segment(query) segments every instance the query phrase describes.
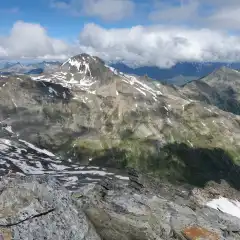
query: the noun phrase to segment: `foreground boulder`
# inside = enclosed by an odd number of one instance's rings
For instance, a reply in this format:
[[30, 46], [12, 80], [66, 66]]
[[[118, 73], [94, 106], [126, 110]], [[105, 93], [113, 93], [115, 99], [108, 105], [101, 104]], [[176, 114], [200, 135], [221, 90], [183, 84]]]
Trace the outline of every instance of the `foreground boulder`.
[[68, 192], [62, 188], [51, 178], [39, 177], [20, 177], [12, 178], [8, 177], [1, 180], [0, 185], [0, 239], [9, 240], [13, 239], [20, 240], [43, 240], [41, 239], [52, 240], [58, 239], [65, 240], [101, 240], [87, 219], [84, 213], [75, 206]]

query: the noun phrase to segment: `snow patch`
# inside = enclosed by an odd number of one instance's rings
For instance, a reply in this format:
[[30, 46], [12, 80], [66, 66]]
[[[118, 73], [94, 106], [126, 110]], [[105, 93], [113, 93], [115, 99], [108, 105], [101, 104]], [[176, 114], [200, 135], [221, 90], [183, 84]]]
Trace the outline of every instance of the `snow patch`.
[[10, 149], [8, 148], [12, 146], [12, 142], [10, 140], [1, 138], [0, 141], [0, 150], [3, 150]]
[[35, 162], [36, 166], [36, 167], [31, 166], [27, 165], [26, 161], [17, 159], [9, 158], [9, 162], [10, 161], [20, 169], [21, 169], [22, 172], [26, 174], [36, 174], [40, 175], [44, 174], [44, 170], [41, 163], [39, 162]]
[[150, 93], [153, 97], [156, 102], [156, 100], [158, 95], [163, 95], [161, 91], [158, 90], [158, 91], [155, 90], [146, 84], [140, 81], [135, 77], [130, 75], [124, 74], [120, 77], [123, 77], [122, 81], [126, 82], [131, 85], [140, 92], [146, 96], [146, 92]]
[[107, 65], [104, 66], [106, 67], [115, 74], [118, 75], [118, 71], [114, 68]]
[[91, 181], [96, 181], [97, 180], [98, 181], [102, 179], [91, 178], [87, 177], [86, 176], [85, 180], [89, 181], [93, 182]]
[[[90, 68], [89, 63], [86, 62], [84, 58], [83, 57], [83, 61], [81, 61], [74, 59], [71, 58], [69, 59], [61, 65], [64, 66], [66, 64], [70, 64], [68, 65], [76, 67], [79, 72], [79, 73], [84, 74], [82, 73], [86, 74], [89, 73], [90, 77], [92, 77], [92, 76]], [[82, 67], [83, 70], [79, 69]]]
[[105, 176], [110, 175], [114, 175], [114, 173], [107, 172], [103, 171], [99, 171], [89, 170], [90, 171], [86, 170], [81, 170], [83, 171], [65, 171], [61, 173], [66, 174], [80, 174], [85, 175], [89, 174], [90, 175]]
[[26, 141], [20, 139], [19, 141], [22, 142], [29, 147], [40, 153], [46, 154], [47, 155], [51, 157], [55, 157], [55, 155], [54, 154], [50, 152], [45, 149], [41, 149]]
[[208, 207], [213, 208], [215, 209], [223, 212], [229, 214], [238, 218], [240, 218], [240, 202], [238, 201], [227, 199], [229, 198], [219, 197], [221, 198], [215, 199], [211, 201], [206, 204]]
[[78, 177], [76, 176], [72, 176], [68, 177], [65, 177], [61, 179], [63, 180], [67, 183], [64, 183], [64, 185], [65, 187], [75, 185], [78, 181]]
[[95, 83], [97, 82], [95, 81], [90, 80], [92, 79], [86, 79], [84, 76], [84, 78], [80, 80], [79, 84], [82, 86], [90, 87], [91, 86]]
[[10, 126], [6, 126], [8, 127], [3, 128], [8, 131], [8, 132], [13, 134], [15, 132], [12, 131], [12, 127]]
[[97, 169], [97, 170], [101, 168], [97, 166], [88, 166], [87, 169]]
[[137, 90], [145, 96], [146, 96], [146, 93], [140, 89], [136, 87], [134, 88]]
[[119, 175], [115, 175], [115, 177], [121, 180], [129, 180], [129, 177]]
[[168, 110], [168, 109], [165, 105], [164, 108], [167, 112]]
[[12, 101], [15, 107], [17, 108], [18, 107], [14, 100], [12, 98]]
[[204, 107], [204, 110], [205, 108], [208, 112], [212, 113], [212, 110], [208, 108]]
[[187, 141], [191, 146], [192, 148], [193, 146], [193, 145], [188, 139]]
[[55, 170], [61, 170], [59, 171], [67, 169], [69, 167], [67, 167], [63, 165], [59, 165], [52, 163], [49, 165]]
[[58, 96], [58, 94], [56, 90], [51, 87], [49, 87], [49, 93], [53, 93]]
[[172, 125], [172, 123], [170, 119], [168, 117], [167, 119], [167, 123], [171, 125]]

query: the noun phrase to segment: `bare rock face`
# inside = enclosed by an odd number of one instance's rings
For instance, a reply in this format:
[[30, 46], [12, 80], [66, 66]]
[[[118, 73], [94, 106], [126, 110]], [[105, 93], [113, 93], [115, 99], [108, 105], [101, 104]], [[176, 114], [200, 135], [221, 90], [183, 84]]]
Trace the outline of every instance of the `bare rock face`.
[[[171, 193], [174, 190], [172, 185], [165, 185], [165, 191], [161, 191], [161, 185], [159, 188], [158, 194], [156, 194], [157, 190], [155, 185], [155, 192], [149, 188], [140, 192], [133, 188], [115, 181], [111, 183], [111, 188], [107, 189], [100, 185], [93, 187], [84, 187], [80, 190], [81, 196], [78, 201], [88, 217], [94, 225], [97, 231], [104, 240], [159, 240], [168, 240], [172, 239], [191, 240], [201, 239], [210, 240], [217, 240], [224, 239], [229, 240], [238, 239], [240, 236], [240, 223], [238, 218], [232, 216], [202, 205], [196, 205], [193, 209], [191, 199], [184, 196], [172, 198]], [[105, 194], [102, 194], [103, 190]]]
[[[15, 176], [10, 174], [2, 179], [0, 183], [0, 239], [9, 240], [33, 240], [37, 239], [42, 240], [68, 239], [79, 240], [193, 240], [199, 239], [210, 240], [232, 240], [240, 238], [240, 219], [209, 207], [196, 203], [193, 209], [191, 197], [185, 198], [188, 193], [187, 188], [179, 188], [167, 183], [158, 186], [153, 183], [146, 185], [148, 179], [145, 179], [140, 191], [127, 183], [120, 180], [112, 180], [109, 178], [99, 184], [89, 184], [82, 187], [78, 191], [71, 194], [52, 178], [48, 177], [23, 177]], [[187, 192], [177, 196], [172, 197], [172, 192], [176, 193], [179, 191]], [[145, 177], [138, 172], [139, 178], [143, 179]], [[202, 198], [206, 197], [203, 193]]]
[[210, 74], [198, 80], [193, 81], [186, 84], [184, 86], [182, 89], [183, 93], [192, 99], [204, 102], [210, 105], [214, 105], [223, 110], [229, 112], [239, 115], [240, 113], [240, 83], [239, 79], [240, 75], [240, 72], [226, 67], [221, 68], [216, 70]]
[[20, 177], [14, 178], [7, 177], [2, 180], [0, 184], [0, 239], [9, 240], [7, 239], [25, 240], [58, 239], [67, 240], [71, 239], [80, 240], [100, 240], [100, 238], [95, 231], [83, 212], [79, 210], [72, 200], [68, 192], [62, 188], [51, 178], [39, 177]]

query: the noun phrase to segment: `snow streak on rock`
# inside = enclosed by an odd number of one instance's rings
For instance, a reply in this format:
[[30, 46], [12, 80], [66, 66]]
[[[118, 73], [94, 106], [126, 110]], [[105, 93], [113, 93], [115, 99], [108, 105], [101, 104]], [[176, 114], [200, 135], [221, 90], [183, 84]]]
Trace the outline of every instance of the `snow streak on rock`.
[[[68, 188], [72, 190], [77, 189], [84, 184], [88, 183], [97, 182], [103, 178], [107, 176], [113, 177], [124, 180], [128, 180], [128, 177], [120, 175], [117, 171], [113, 171], [103, 168], [96, 166], [83, 166], [76, 162], [75, 163], [71, 160], [66, 161], [59, 158], [54, 154], [46, 149], [42, 149], [26, 141], [13, 137], [12, 139], [0, 138], [0, 166], [1, 164], [0, 172], [1, 176], [2, 176], [11, 172], [22, 175], [43, 175], [45, 174], [54, 176]], [[9, 126], [1, 128], [10, 133], [13, 133], [12, 128]]]

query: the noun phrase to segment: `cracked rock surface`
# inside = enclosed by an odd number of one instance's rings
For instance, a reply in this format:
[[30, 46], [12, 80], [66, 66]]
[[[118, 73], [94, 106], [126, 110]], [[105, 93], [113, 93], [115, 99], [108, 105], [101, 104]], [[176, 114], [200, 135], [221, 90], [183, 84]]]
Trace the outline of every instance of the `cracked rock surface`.
[[73, 239], [74, 240], [99, 240], [99, 237], [83, 212], [76, 207], [68, 192], [59, 185], [51, 178], [39, 177], [17, 177], [13, 178], [7, 177], [0, 182], [0, 239], [8, 240], [12, 239], [21, 240], [36, 240], [47, 239], [52, 240], [56, 239], [67, 240]]
[[[185, 240], [196, 240], [200, 239], [209, 240], [231, 240], [240, 239], [240, 223], [239, 219], [235, 217], [197, 203], [192, 195], [195, 191], [191, 190], [177, 188], [172, 185], [156, 185], [153, 190], [150, 186], [145, 186], [141, 189], [132, 188], [129, 184], [124, 185], [118, 181], [110, 181], [106, 190], [106, 182], [102, 186], [98, 184], [89, 189], [89, 186], [84, 186], [81, 190], [81, 195], [79, 202], [89, 218], [95, 226], [97, 231], [104, 240]], [[179, 190], [183, 195], [178, 194]], [[171, 193], [174, 193], [174, 198]]]
[[207, 192], [212, 186], [208, 186], [205, 190], [189, 188], [185, 186], [177, 187], [167, 183], [157, 185], [152, 181], [148, 184], [148, 180], [134, 173], [134, 181], [141, 183], [141, 188], [131, 184], [132, 179], [128, 183], [123, 181], [109, 178], [100, 183], [83, 185], [77, 192], [70, 193], [51, 177], [22, 177], [10, 175], [4, 177], [0, 182], [0, 240], [104, 240], [196, 240], [200, 239], [209, 240], [233, 240], [240, 239], [240, 222], [238, 218], [200, 204], [198, 200], [209, 199]]

